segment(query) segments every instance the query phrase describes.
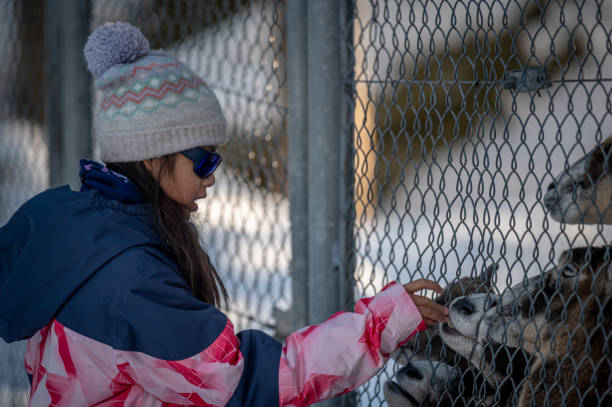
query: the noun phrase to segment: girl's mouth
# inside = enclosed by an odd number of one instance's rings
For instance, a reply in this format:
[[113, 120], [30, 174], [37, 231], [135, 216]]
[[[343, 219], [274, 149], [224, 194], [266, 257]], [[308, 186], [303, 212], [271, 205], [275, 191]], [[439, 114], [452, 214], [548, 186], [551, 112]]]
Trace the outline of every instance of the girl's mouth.
[[204, 194], [202, 196], [196, 197], [189, 207], [192, 212], [196, 212], [198, 210], [198, 206], [197, 201], [203, 199], [205, 199], [207, 195], [205, 191]]

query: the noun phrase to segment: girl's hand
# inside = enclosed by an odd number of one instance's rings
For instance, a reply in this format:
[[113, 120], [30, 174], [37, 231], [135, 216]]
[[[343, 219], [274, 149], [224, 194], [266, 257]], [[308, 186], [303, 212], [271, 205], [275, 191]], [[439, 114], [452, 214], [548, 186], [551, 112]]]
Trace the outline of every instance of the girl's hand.
[[425, 289], [430, 289], [440, 294], [444, 293], [442, 287], [433, 281], [426, 279], [420, 279], [403, 285], [421, 314], [426, 324], [432, 326], [439, 322], [448, 322], [449, 309], [442, 305], [438, 304], [432, 300], [424, 296], [413, 294], [416, 292]]

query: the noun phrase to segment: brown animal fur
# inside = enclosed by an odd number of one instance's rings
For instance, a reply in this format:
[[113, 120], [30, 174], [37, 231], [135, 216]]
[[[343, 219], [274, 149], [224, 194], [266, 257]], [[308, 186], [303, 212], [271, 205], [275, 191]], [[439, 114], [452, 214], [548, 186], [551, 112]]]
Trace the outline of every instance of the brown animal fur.
[[[612, 270], [610, 258], [612, 249], [598, 248], [570, 250], [562, 254], [558, 267], [547, 272], [544, 292], [558, 281], [560, 285], [560, 292], [550, 298], [548, 323], [541, 326], [541, 345], [535, 354], [536, 358], [531, 367], [529, 378], [523, 385], [519, 398], [518, 406], [579, 406], [612, 405], [611, 373], [612, 357]], [[532, 304], [540, 301], [536, 295], [535, 300], [524, 297], [520, 300], [519, 308], [528, 314]], [[578, 277], [570, 278], [568, 270], [578, 271]]]
[[593, 148], [590, 152], [573, 164], [565, 171], [559, 174], [549, 186], [544, 198], [544, 203], [550, 213], [551, 217], [557, 221], [572, 224], [582, 223], [589, 224], [612, 224], [612, 135]]
[[[561, 255], [558, 264], [546, 272], [518, 284], [491, 301], [494, 305], [484, 310], [480, 316], [475, 313], [463, 318], [463, 323], [474, 333], [475, 321], [479, 321], [476, 329], [478, 343], [498, 344], [505, 347], [522, 349], [531, 355], [530, 372], [520, 391], [518, 406], [584, 406], [612, 405], [612, 247], [592, 248], [569, 249]], [[482, 303], [482, 298], [476, 295], [464, 299], [473, 304]], [[476, 309], [471, 304], [463, 308]]]

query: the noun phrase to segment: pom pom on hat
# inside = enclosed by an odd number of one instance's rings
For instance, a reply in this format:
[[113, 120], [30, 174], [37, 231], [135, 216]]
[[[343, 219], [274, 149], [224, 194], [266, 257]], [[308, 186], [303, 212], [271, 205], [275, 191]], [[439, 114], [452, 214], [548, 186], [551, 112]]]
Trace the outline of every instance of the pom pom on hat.
[[117, 64], [131, 63], [140, 57], [147, 54], [150, 50], [149, 42], [139, 29], [127, 23], [121, 22], [106, 23], [95, 30], [89, 37], [84, 49], [84, 53], [88, 68], [96, 78], [100, 78], [109, 68]]

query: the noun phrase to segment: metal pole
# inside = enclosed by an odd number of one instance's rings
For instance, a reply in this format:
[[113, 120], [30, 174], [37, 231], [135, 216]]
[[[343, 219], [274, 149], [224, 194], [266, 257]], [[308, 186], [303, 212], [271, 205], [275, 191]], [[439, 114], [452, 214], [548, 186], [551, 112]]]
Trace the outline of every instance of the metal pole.
[[92, 151], [91, 132], [91, 79], [83, 57], [83, 50], [89, 31], [91, 13], [90, 0], [49, 0], [46, 4], [46, 58], [48, 81], [46, 126], [50, 147], [50, 186], [69, 184], [74, 190], [80, 186], [78, 175], [78, 159], [90, 156]]
[[[338, 254], [340, 267], [339, 272], [339, 286], [338, 297], [341, 309], [352, 310], [354, 303], [354, 278], [355, 258], [353, 230], [355, 212], [354, 189], [355, 169], [353, 132], [354, 114], [354, 61], [352, 56], [353, 36], [352, 22], [354, 9], [352, 0], [344, 0], [339, 2], [341, 36], [338, 42], [340, 48], [339, 52], [340, 90], [339, 98], [341, 129], [338, 134], [339, 148], [339, 185], [341, 193], [338, 204], [338, 217], [340, 225], [338, 239], [339, 243]], [[351, 392], [340, 397], [337, 402], [338, 407], [349, 407], [357, 406], [357, 397], [355, 392]]]
[[308, 113], [307, 101], [308, 95], [307, 82], [307, 25], [306, 21], [307, 5], [303, 0], [288, 0], [286, 6], [287, 46], [288, 108], [288, 165], [289, 179], [290, 217], [292, 228], [292, 258], [291, 262], [292, 282], [292, 330], [296, 330], [309, 324], [308, 303], [309, 282], [308, 277]]
[[352, 308], [354, 304], [354, 274], [355, 262], [354, 239], [355, 203], [354, 198], [355, 160], [353, 130], [355, 104], [354, 100], [355, 94], [353, 44], [354, 37], [352, 20], [354, 15], [353, 0], [342, 0], [343, 5], [340, 9], [340, 20], [343, 38], [340, 38], [340, 70], [342, 91], [340, 105], [340, 114], [342, 129], [339, 134], [340, 156], [340, 178], [339, 182], [344, 195], [340, 197], [339, 206], [339, 217], [341, 225], [339, 239], [340, 245], [339, 254], [341, 258], [339, 297], [341, 305], [344, 309]]
[[45, 54], [44, 58], [46, 79], [47, 87], [45, 91], [45, 120], [44, 124], [49, 146], [49, 163], [50, 169], [49, 184], [54, 187], [63, 184], [61, 177], [62, 135], [62, 125], [60, 104], [57, 100], [57, 96], [60, 92], [61, 84], [57, 74], [58, 73], [61, 56], [59, 52], [61, 40], [61, 22], [58, 16], [60, 12], [59, 7], [60, 5], [58, 0], [53, 1], [49, 0], [46, 4], [44, 28], [45, 32]]
[[342, 97], [342, 80], [340, 70], [341, 63], [339, 42], [341, 38], [339, 3], [322, 0], [308, 1], [308, 146], [309, 166], [308, 171], [309, 237], [309, 254], [310, 296], [309, 309], [310, 319], [314, 322], [320, 322], [339, 310], [341, 305], [338, 297], [340, 264], [339, 247], [339, 231], [342, 226], [338, 217], [343, 186], [339, 185], [340, 163], [341, 157], [339, 137], [342, 131], [341, 109]]
[[[288, 97], [289, 177], [292, 235], [292, 262], [293, 302], [292, 309], [294, 329], [321, 322], [352, 303], [352, 264], [349, 260], [352, 247], [352, 222], [351, 218], [352, 194], [349, 187], [353, 181], [352, 138], [352, 110], [347, 102], [343, 80], [346, 73], [350, 72], [347, 41], [352, 41], [352, 34], [345, 32], [352, 8], [350, 0], [340, 2], [323, 0], [306, 1], [300, 0], [286, 0]], [[354, 405], [354, 397], [347, 395], [318, 405], [339, 406]]]
[[[352, 178], [347, 177], [345, 164], [350, 152], [350, 129], [346, 125], [346, 109], [342, 107], [346, 102], [343, 85], [346, 51], [345, 29], [347, 12], [343, 9], [347, 4], [342, 1], [312, 0], [307, 2], [308, 80], [308, 209], [309, 228], [308, 241], [309, 299], [308, 307], [310, 322], [315, 323], [321, 322], [345, 307], [347, 299], [345, 295], [347, 279], [346, 233], [349, 220], [345, 210], [347, 195]], [[326, 406], [342, 406], [351, 403], [345, 396], [319, 404]]]

